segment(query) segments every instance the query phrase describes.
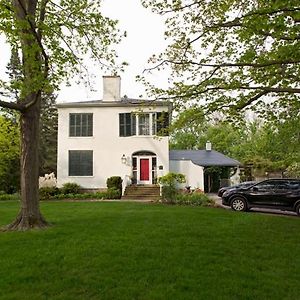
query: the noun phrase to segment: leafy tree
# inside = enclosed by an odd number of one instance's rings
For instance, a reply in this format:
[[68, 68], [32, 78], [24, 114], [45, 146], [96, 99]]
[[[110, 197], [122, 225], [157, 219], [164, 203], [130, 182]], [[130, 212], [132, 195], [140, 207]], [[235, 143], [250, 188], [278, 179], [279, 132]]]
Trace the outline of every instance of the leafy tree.
[[[41, 109], [41, 93], [48, 93], [59, 86], [63, 79], [67, 79], [74, 74], [80, 74], [83, 69], [87, 70], [84, 64], [84, 56], [88, 55], [100, 62], [102, 67], [113, 68], [115, 52], [110, 49], [110, 45], [120, 40], [120, 35], [116, 28], [117, 22], [102, 16], [100, 9], [101, 1], [76, 0], [72, 1], [30, 0], [14, 0], [10, 1], [0, 0], [0, 33], [5, 35], [7, 42], [17, 51], [21, 58], [22, 74], [20, 80], [0, 81], [1, 95], [0, 106], [16, 110], [20, 113], [21, 143], [21, 208], [16, 220], [7, 226], [7, 230], [24, 230], [32, 228], [39, 228], [49, 226], [39, 210], [38, 187], [39, 163], [38, 153], [39, 149], [39, 125]], [[17, 101], [10, 101], [10, 94], [13, 89], [18, 89]]]
[[143, 0], [144, 6], [149, 7], [155, 12], [165, 17], [167, 28], [164, 35], [171, 41], [164, 53], [152, 57], [150, 70], [159, 69], [171, 69], [170, 80], [173, 84], [171, 88], [167, 90], [156, 88], [152, 86], [144, 80], [148, 87], [157, 97], [173, 99], [177, 105], [198, 102], [204, 103], [209, 110], [221, 110], [233, 116], [243, 110], [250, 107], [262, 114], [274, 109], [284, 110], [288, 106], [299, 105], [300, 41], [300, 9], [298, 0], [277, 0], [273, 1], [261, 0], [213, 0], [209, 1], [189, 0], [160, 1], [154, 0]]
[[20, 152], [19, 133], [19, 127], [17, 123], [11, 118], [5, 117], [4, 115], [0, 115], [0, 191], [4, 191], [6, 193], [12, 193], [18, 191], [20, 182], [19, 181], [20, 176], [19, 159]]
[[[56, 172], [57, 148], [57, 110], [55, 106], [56, 101], [56, 97], [52, 92], [46, 93], [42, 92], [41, 97], [41, 106], [40, 129], [40, 137], [39, 158], [40, 162], [39, 175], [42, 176], [46, 173]], [[17, 84], [22, 78], [21, 62], [18, 53], [16, 49], [12, 48], [10, 61], [7, 67], [8, 72], [7, 73], [12, 82], [11, 87], [12, 95], [16, 101], [19, 97], [19, 92], [16, 86], [15, 88], [13, 83]], [[19, 118], [19, 114], [13, 111], [9, 111], [10, 115], [15, 117], [17, 119]]]
[[[172, 124], [171, 145], [172, 149], [205, 149], [205, 144], [207, 140], [211, 141], [214, 150], [219, 151], [238, 160], [246, 165], [248, 164], [253, 166], [253, 168], [264, 170], [279, 170], [284, 171], [287, 167], [300, 161], [300, 115], [293, 111], [289, 114], [289, 119], [276, 120], [272, 122], [265, 122], [259, 119], [237, 124], [225, 122], [221, 120], [217, 121], [210, 121], [206, 118], [202, 119], [198, 118], [191, 119], [187, 117], [191, 112], [185, 111], [177, 117]], [[202, 122], [205, 125], [201, 126]]]

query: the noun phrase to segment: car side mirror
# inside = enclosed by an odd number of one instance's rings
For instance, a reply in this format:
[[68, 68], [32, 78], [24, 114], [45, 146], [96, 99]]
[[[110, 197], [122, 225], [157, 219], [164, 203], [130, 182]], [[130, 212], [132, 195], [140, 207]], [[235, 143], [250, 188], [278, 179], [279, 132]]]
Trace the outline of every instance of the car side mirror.
[[252, 189], [254, 191], [258, 191], [258, 188], [254, 186]]

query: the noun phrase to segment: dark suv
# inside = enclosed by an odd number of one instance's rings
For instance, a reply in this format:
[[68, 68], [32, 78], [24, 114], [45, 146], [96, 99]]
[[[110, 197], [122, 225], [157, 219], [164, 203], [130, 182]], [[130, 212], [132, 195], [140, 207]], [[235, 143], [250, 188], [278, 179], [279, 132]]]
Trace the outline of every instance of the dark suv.
[[243, 188], [243, 187], [237, 189], [225, 191], [222, 197], [222, 204], [228, 206], [237, 211], [245, 211], [252, 208], [268, 208], [289, 211], [295, 211], [300, 216], [300, 179], [270, 179], [258, 183], [250, 187]]

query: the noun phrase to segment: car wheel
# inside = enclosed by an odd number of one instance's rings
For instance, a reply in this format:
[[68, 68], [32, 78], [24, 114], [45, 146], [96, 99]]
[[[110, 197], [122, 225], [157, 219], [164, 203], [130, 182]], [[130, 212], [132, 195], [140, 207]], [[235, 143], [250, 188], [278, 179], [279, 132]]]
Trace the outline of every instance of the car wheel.
[[240, 197], [236, 197], [232, 199], [231, 204], [231, 208], [236, 211], [246, 211], [247, 209], [247, 204], [245, 200], [246, 199], [244, 199]]
[[299, 203], [296, 207], [296, 212], [299, 217], [300, 217], [300, 205]]

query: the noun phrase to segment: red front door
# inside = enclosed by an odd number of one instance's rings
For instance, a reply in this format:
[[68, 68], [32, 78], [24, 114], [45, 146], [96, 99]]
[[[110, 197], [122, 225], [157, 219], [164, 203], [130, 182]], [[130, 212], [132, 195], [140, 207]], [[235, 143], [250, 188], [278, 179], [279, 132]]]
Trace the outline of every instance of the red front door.
[[149, 181], [149, 159], [140, 159], [140, 181]]

